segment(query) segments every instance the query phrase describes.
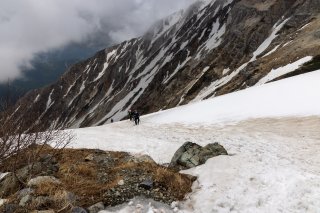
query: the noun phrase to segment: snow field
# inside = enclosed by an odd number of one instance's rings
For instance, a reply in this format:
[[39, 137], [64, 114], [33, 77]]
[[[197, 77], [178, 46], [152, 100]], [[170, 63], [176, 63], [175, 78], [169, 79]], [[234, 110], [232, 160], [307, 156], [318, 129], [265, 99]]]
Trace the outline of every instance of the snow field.
[[[132, 122], [128, 121], [119, 122], [104, 126], [72, 130], [77, 137], [72, 146], [76, 148], [96, 148], [113, 151], [124, 151], [136, 154], [147, 154], [160, 164], [169, 163], [175, 151], [186, 141], [190, 141], [203, 145], [214, 142], [218, 142], [224, 146], [228, 152], [230, 156], [219, 156], [208, 160], [206, 164], [181, 172], [198, 176], [198, 180], [193, 184], [193, 190], [178, 207], [178, 212], [197, 212], [201, 213], [214, 212], [315, 212], [320, 212], [320, 157], [318, 153], [320, 146], [320, 96], [319, 92], [320, 71], [314, 72], [251, 88], [231, 94], [141, 117], [141, 126], [134, 126]], [[120, 212], [131, 212], [125, 204]]]
[[291, 116], [299, 116], [320, 115], [320, 94], [318, 91], [320, 79], [320, 71], [309, 73], [259, 86], [253, 87], [240, 91], [210, 99], [175, 108], [146, 117], [149, 122], [160, 123], [209, 124], [217, 124], [235, 122], [252, 118]]

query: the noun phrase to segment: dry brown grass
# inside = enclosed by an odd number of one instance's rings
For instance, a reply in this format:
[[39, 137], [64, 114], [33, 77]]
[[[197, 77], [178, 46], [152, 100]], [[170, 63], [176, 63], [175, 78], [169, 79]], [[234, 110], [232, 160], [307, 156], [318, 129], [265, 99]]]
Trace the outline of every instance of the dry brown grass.
[[64, 188], [60, 185], [62, 184], [59, 184], [51, 182], [42, 182], [38, 184], [35, 190], [35, 194], [38, 196], [52, 196], [56, 194], [57, 192], [62, 190]]
[[[85, 161], [86, 156], [95, 153], [95, 150], [90, 150], [82, 149], [78, 150], [70, 149], [64, 149], [56, 156], [59, 166], [59, 170], [55, 175], [61, 182], [61, 184], [47, 183], [43, 183], [39, 184], [34, 193], [35, 197], [39, 196], [50, 197], [50, 201], [42, 205], [39, 209], [55, 209], [56, 212], [66, 212], [71, 206], [75, 205], [84, 207], [88, 207], [105, 199], [104, 194], [112, 188], [116, 189], [120, 180], [125, 180], [125, 184], [140, 184], [140, 177], [151, 177], [154, 181], [154, 186], [164, 192], [170, 192], [170, 196], [173, 195], [175, 199], [183, 199], [185, 194], [189, 192], [191, 188], [192, 182], [188, 177], [153, 163], [146, 162], [142, 163], [131, 162], [127, 153], [115, 152], [104, 153], [111, 162], [110, 167], [104, 166], [95, 161]], [[71, 203], [67, 198], [68, 192], [72, 192], [76, 197], [75, 203]], [[34, 201], [28, 207], [29, 210], [38, 208], [40, 204]], [[101, 175], [107, 179], [102, 182]], [[127, 182], [125, 178], [130, 178], [131, 182]], [[44, 152], [50, 152], [49, 148]], [[109, 194], [105, 196], [109, 197]]]
[[169, 190], [179, 199], [183, 199], [186, 194], [191, 191], [192, 182], [193, 182], [190, 178], [186, 177], [186, 176], [176, 172], [165, 167], [157, 167], [156, 166], [154, 174], [153, 172], [153, 178], [156, 183], [164, 187], [168, 190]]

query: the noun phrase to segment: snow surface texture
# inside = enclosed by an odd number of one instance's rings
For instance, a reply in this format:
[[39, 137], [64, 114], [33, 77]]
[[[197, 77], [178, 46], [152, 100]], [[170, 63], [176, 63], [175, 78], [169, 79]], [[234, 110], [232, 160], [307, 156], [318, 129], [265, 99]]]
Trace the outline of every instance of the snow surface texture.
[[[319, 212], [320, 200], [320, 158], [317, 152], [320, 148], [320, 111], [320, 96], [319, 92], [320, 70], [314, 72], [251, 88], [246, 90], [181, 107], [156, 113], [142, 117], [140, 126], [134, 126], [130, 121], [125, 121], [103, 126], [73, 130], [77, 138], [71, 146], [81, 148], [96, 148], [114, 151], [125, 151], [137, 154], [148, 154], [159, 163], [168, 163], [176, 150], [186, 141], [191, 141], [203, 145], [214, 142], [220, 142], [227, 150], [230, 156], [219, 156], [208, 160], [206, 164], [183, 172], [198, 176], [198, 180], [193, 184], [193, 190], [184, 201], [175, 206], [175, 211], [187, 213], [192, 212], [253, 212]], [[121, 212], [133, 212], [127, 205], [122, 205]], [[144, 209], [151, 209], [147, 205]]]

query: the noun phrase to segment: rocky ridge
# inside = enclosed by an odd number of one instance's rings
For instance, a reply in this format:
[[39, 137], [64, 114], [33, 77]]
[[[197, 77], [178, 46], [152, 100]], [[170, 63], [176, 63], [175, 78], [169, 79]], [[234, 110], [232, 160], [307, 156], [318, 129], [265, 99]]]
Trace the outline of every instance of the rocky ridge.
[[[146, 197], [169, 205], [174, 201], [183, 199], [186, 193], [190, 192], [192, 183], [197, 178], [175, 172], [165, 167], [158, 165], [148, 156], [133, 156], [127, 153], [119, 152], [106, 152], [99, 150], [78, 150], [66, 149], [54, 156], [50, 154], [51, 149], [46, 148], [38, 161], [28, 165], [22, 166], [14, 173], [10, 171], [1, 174], [0, 181], [1, 198], [0, 207], [0, 212], [19, 212], [42, 211], [65, 212], [97, 212], [104, 209], [109, 206], [113, 206], [127, 202], [136, 197]], [[22, 183], [18, 180], [23, 180]]]

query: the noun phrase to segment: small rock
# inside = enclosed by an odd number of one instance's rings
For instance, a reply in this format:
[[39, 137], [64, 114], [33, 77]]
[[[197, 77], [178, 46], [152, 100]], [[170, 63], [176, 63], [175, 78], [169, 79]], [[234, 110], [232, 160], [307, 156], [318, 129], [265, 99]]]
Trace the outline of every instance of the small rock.
[[76, 201], [76, 195], [74, 193], [70, 192], [66, 192], [65, 198], [66, 202], [74, 204]]
[[134, 155], [129, 161], [136, 163], [150, 163], [155, 164], [155, 162], [150, 156], [146, 155]]
[[94, 155], [93, 154], [89, 154], [89, 155], [85, 157], [85, 161], [93, 161], [94, 159]]
[[19, 203], [19, 206], [25, 207], [27, 204], [31, 202], [32, 198], [32, 196], [28, 194], [23, 197], [21, 199]]
[[16, 204], [5, 204], [4, 208], [4, 212], [2, 213], [13, 213], [20, 207]]
[[34, 199], [33, 200], [32, 206], [33, 205], [35, 205], [36, 208], [43, 208], [48, 206], [52, 203], [52, 199], [49, 198], [51, 197], [45, 196], [39, 196]]
[[20, 179], [25, 180], [27, 180], [30, 176], [30, 174], [38, 174], [45, 171], [41, 162], [36, 162], [25, 166], [17, 171], [17, 175]]
[[137, 204], [136, 207], [136, 209], [140, 209], [143, 210], [144, 208], [144, 206], [140, 204]]
[[19, 190], [19, 182], [13, 173], [1, 173], [0, 188], [0, 197], [6, 197], [14, 193]]
[[179, 211], [179, 210], [176, 206], [173, 210], [174, 213], [175, 211], [175, 213]]
[[57, 159], [51, 154], [45, 154], [40, 156], [40, 161], [42, 162], [49, 163], [49, 162], [54, 164], [57, 163]]
[[122, 186], [123, 184], [124, 186], [124, 180], [120, 180], [118, 183], [118, 185]]
[[30, 187], [36, 186], [40, 184], [45, 183], [60, 185], [61, 184], [60, 180], [59, 180], [56, 178], [52, 176], [39, 176], [37, 177], [32, 179], [26, 184]]
[[0, 199], [0, 207], [7, 203], [8, 201], [8, 199]]
[[146, 180], [140, 183], [139, 186], [141, 188], [145, 188], [143, 189], [149, 190], [153, 188], [153, 181], [149, 179], [147, 180]]
[[30, 188], [25, 188], [23, 189], [18, 192], [18, 199], [20, 199], [25, 196], [28, 195], [30, 195], [34, 193], [34, 190]]
[[96, 149], [93, 151], [97, 154], [106, 154], [106, 152], [102, 150], [98, 149]]
[[105, 209], [105, 207], [103, 203], [104, 202], [100, 202], [98, 203], [93, 205], [88, 208], [88, 211], [91, 213], [98, 213], [100, 211]]
[[73, 207], [71, 211], [71, 213], [88, 213], [86, 210], [80, 207]]
[[131, 201], [127, 204], [130, 206], [132, 206], [134, 202], [132, 201]]
[[171, 208], [174, 209], [176, 207], [178, 207], [179, 202], [175, 201], [174, 200], [171, 204]]
[[37, 211], [33, 211], [30, 213], [55, 213], [55, 211], [53, 210], [43, 210], [39, 211], [35, 210]]

